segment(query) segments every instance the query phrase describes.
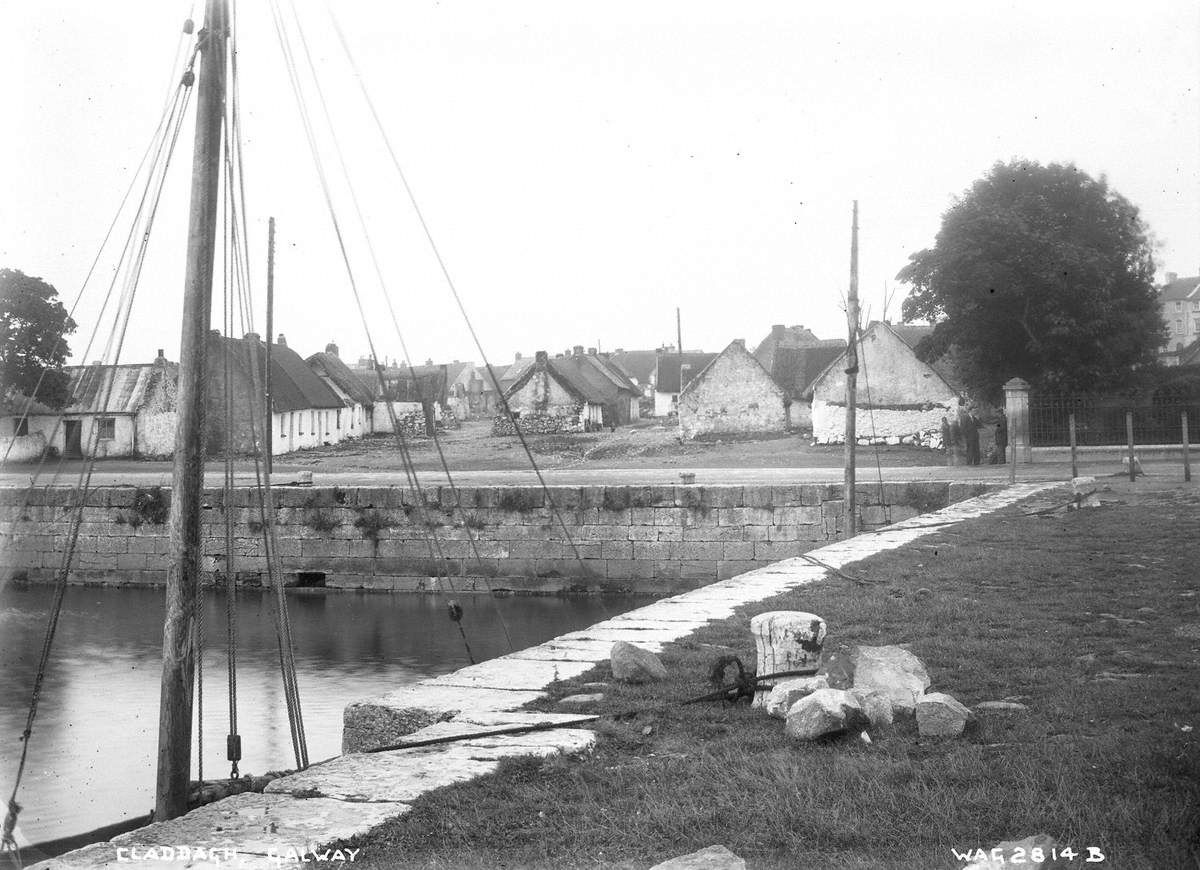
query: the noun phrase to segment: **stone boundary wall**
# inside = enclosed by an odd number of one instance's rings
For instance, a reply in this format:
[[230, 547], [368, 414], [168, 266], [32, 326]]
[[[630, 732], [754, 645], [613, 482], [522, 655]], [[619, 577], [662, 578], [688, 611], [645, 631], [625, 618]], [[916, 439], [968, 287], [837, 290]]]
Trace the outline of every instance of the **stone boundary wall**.
[[[539, 487], [457, 487], [458, 502], [449, 486], [426, 488], [424, 510], [408, 488], [276, 487], [277, 533], [285, 580], [289, 585], [438, 592], [622, 592], [674, 594], [803, 553], [842, 536], [841, 485], [554, 486], [548, 489], [578, 551], [578, 558]], [[100, 487], [88, 493], [79, 532], [71, 582], [110, 585], [159, 585], [166, 581], [168, 488]], [[72, 489], [0, 489], [0, 577], [33, 582], [52, 582], [62, 561], [78, 496]], [[223, 580], [227, 563], [224, 547], [225, 516], [234, 519], [234, 568], [240, 584], [261, 585], [266, 569], [258, 492], [237, 489], [227, 508], [222, 490], [205, 491], [203, 563], [206, 581]], [[879, 486], [863, 486], [857, 493], [863, 531], [903, 520], [1000, 487], [994, 484], [944, 483], [885, 483], [881, 505]]]

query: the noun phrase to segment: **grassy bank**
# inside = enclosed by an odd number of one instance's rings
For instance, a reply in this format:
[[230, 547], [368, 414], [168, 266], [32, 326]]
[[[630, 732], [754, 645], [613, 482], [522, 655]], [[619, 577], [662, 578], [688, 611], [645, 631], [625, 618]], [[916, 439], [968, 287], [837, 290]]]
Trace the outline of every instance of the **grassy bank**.
[[[1108, 861], [1084, 866], [1155, 868], [1200, 866], [1200, 696], [1195, 683], [1200, 657], [1200, 578], [1195, 570], [1200, 499], [1197, 489], [1147, 495], [1144, 482], [1135, 490], [1106, 494], [1103, 508], [1039, 519], [1013, 510], [956, 526], [848, 568], [862, 583], [838, 577], [751, 607], [668, 648], [662, 656], [672, 679], [652, 687], [609, 686], [594, 713], [651, 707], [647, 713], [601, 723], [599, 747], [589, 758], [508, 761], [495, 776], [425, 795], [407, 816], [351, 844], [364, 849], [356, 866], [464, 868], [527, 867], [647, 867], [666, 858], [722, 842], [756, 867], [896, 868], [957, 866], [950, 847], [967, 850], [1044, 831], [1080, 851], [1096, 845]], [[707, 690], [706, 673], [714, 658], [730, 650], [753, 663], [749, 617], [773, 609], [807, 610], [824, 616], [829, 626], [828, 652], [857, 644], [905, 644], [927, 664], [934, 686], [968, 703], [1015, 697], [1030, 707], [1027, 713], [982, 715], [963, 738], [951, 741], [919, 740], [912, 722], [902, 722], [867, 745], [853, 739], [802, 745], [785, 738], [781, 722], [741, 706], [674, 703]], [[607, 667], [555, 688], [544, 709], [585, 682], [608, 679]]]

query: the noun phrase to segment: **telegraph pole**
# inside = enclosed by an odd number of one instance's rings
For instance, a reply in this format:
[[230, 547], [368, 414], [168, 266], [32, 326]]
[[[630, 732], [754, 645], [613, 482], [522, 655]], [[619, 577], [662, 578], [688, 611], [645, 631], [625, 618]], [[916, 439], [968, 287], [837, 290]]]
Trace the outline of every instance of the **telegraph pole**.
[[856, 418], [856, 385], [858, 369], [858, 340], [859, 316], [858, 293], [858, 203], [856, 199], [853, 204], [850, 276], [850, 282], [847, 300], [848, 342], [846, 361], [846, 405], [844, 486], [845, 526], [848, 536], [854, 536], [857, 532], [855, 480]]
[[204, 417], [207, 351], [216, 234], [225, 89], [227, 22], [225, 0], [207, 0], [204, 26], [199, 39], [201, 62], [198, 89], [179, 374], [178, 406], [169, 524], [169, 554], [164, 627], [155, 813], [158, 822], [186, 813], [190, 773], [195, 659], [196, 611], [200, 576], [201, 540], [200, 505], [204, 466]]

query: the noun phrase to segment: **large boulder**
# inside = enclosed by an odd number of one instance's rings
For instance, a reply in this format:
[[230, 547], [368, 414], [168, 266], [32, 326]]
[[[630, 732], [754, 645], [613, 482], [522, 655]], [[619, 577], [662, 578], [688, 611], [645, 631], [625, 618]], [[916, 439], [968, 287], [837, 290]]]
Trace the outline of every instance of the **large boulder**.
[[915, 707], [919, 734], [923, 737], [956, 737], [961, 735], [966, 725], [973, 717], [971, 711], [950, 695], [942, 693], [930, 693], [923, 696]]
[[867, 692], [878, 691], [887, 697], [896, 713], [910, 716], [915, 710], [917, 702], [930, 685], [930, 679], [924, 666], [915, 655], [897, 646], [858, 646], [854, 653], [854, 678], [853, 687]]
[[878, 690], [851, 689], [851, 694], [857, 698], [872, 727], [876, 729], [885, 728], [892, 725], [894, 720], [894, 712], [892, 704], [888, 696]]
[[624, 641], [616, 641], [612, 647], [610, 654], [610, 664], [614, 679], [627, 683], [643, 683], [663, 680], [667, 678], [667, 671], [656, 654]]
[[767, 699], [766, 708], [769, 715], [782, 719], [786, 719], [791, 706], [800, 699], [820, 689], [830, 688], [825, 676], [806, 677], [789, 678], [775, 685], [772, 689]]
[[820, 689], [795, 702], [789, 710], [786, 721], [786, 733], [797, 740], [814, 740], [821, 737], [851, 731], [860, 731], [868, 725], [869, 721], [858, 700], [850, 692], [834, 689]]
[[714, 845], [690, 854], [673, 858], [653, 866], [650, 870], [745, 870], [746, 862], [723, 845]]

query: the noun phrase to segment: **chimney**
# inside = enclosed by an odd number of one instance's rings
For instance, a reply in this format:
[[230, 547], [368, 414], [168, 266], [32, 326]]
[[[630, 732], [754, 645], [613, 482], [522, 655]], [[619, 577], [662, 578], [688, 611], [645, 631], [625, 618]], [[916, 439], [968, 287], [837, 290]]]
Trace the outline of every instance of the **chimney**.
[[692, 365], [690, 364], [682, 364], [680, 367], [680, 389], [682, 390], [690, 380]]
[[782, 324], [777, 324], [771, 326], [771, 337], [777, 340], [783, 338], [785, 330], [785, 326]]
[[624, 349], [622, 348], [617, 348], [614, 352], [614, 353], [619, 355], [624, 353]]
[[255, 332], [248, 332], [244, 334], [244, 340], [258, 342], [260, 339], [260, 335]]
[[573, 347], [573, 355], [578, 356], [582, 356], [584, 348], [578, 345]]
[[535, 355], [535, 369], [542, 370], [546, 369], [548, 362], [548, 356], [547, 352], [543, 350], [538, 350]]
[[458, 365], [460, 361], [458, 359], [454, 359], [452, 363]]
[[339, 356], [339, 351], [338, 346], [333, 342], [329, 342], [325, 348], [325, 352], [334, 356], [337, 357]]
[[522, 360], [522, 356], [521, 352], [516, 352], [514, 358], [514, 362], [519, 362]]
[[744, 350], [746, 345], [744, 338], [738, 338], [733, 340], [733, 344], [740, 345]]
[[589, 347], [587, 352], [589, 356], [597, 356], [597, 348], [593, 347]]
[[284, 333], [279, 333], [277, 337], [277, 345], [283, 347], [288, 347]]
[[164, 366], [168, 363], [164, 355], [163, 349], [157, 349], [157, 356], [154, 362], [155, 366]]
[[1178, 277], [1178, 273], [1169, 271], [1164, 274], [1166, 274], [1166, 283], [1170, 284], [1175, 281]]

